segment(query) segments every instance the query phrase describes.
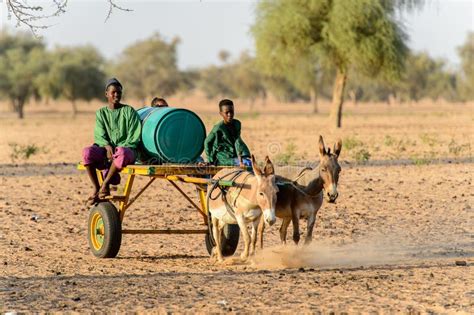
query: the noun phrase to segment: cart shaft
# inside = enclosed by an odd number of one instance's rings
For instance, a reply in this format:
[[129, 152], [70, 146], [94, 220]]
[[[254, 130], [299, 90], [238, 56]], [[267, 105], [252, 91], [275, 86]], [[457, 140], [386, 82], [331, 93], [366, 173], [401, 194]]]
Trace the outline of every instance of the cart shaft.
[[167, 230], [122, 230], [122, 234], [204, 234], [208, 233], [208, 230], [171, 230], [165, 229]]

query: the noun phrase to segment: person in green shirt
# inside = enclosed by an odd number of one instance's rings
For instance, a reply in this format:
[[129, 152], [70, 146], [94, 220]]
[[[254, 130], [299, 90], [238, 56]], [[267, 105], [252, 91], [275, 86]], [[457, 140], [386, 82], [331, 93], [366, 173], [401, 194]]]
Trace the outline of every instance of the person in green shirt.
[[[96, 120], [94, 132], [94, 144], [83, 149], [83, 163], [94, 186], [93, 191], [85, 203], [91, 205], [110, 195], [110, 184], [117, 185], [120, 181], [119, 171], [124, 167], [135, 162], [137, 154], [136, 150], [140, 141], [141, 133], [141, 125], [139, 117], [133, 107], [120, 103], [122, 95], [122, 86], [118, 80], [114, 78], [108, 81], [106, 85], [105, 94], [108, 102], [107, 106], [103, 107], [96, 111]], [[96, 169], [105, 170], [104, 180], [102, 186], [99, 185]]]
[[241, 122], [234, 118], [234, 105], [232, 100], [224, 99], [219, 102], [219, 112], [223, 120], [214, 126], [204, 142], [205, 152], [209, 163], [216, 165], [232, 165], [249, 166], [251, 165], [250, 156], [250, 152], [247, 146], [241, 138]]

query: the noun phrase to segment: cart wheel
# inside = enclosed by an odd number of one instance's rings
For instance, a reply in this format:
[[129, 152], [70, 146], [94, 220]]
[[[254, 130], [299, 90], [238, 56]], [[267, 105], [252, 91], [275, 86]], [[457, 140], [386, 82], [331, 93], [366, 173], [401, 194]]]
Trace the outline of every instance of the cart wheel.
[[90, 211], [88, 223], [88, 238], [89, 246], [94, 256], [101, 258], [112, 258], [116, 256], [120, 248], [122, 235], [121, 234], [121, 224], [119, 216], [119, 213], [114, 205], [109, 202], [101, 202], [92, 207]]
[[[237, 248], [239, 240], [240, 234], [240, 230], [238, 224], [226, 224], [222, 230], [222, 238], [221, 248], [223, 256], [232, 256], [235, 252]], [[210, 255], [215, 244], [214, 239], [208, 232], [205, 236], [205, 241], [207, 250]]]

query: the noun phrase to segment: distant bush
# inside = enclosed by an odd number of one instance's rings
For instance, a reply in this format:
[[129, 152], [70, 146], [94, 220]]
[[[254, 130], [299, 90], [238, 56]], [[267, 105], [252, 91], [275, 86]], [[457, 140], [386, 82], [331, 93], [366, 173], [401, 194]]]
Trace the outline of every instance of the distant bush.
[[395, 139], [389, 135], [385, 135], [384, 140], [384, 145], [387, 146], [391, 146], [395, 143]]
[[284, 152], [281, 153], [276, 156], [276, 163], [280, 165], [286, 165], [290, 163], [295, 161], [296, 157], [296, 146], [294, 143], [290, 142], [286, 147]]
[[455, 155], [455, 156], [459, 156], [465, 151], [470, 151], [470, 145], [469, 143], [465, 144], [458, 144], [453, 138], [450, 143], [448, 145], [448, 149], [449, 153]]
[[363, 148], [359, 150], [354, 152], [353, 157], [357, 163], [364, 163], [368, 161], [370, 159], [371, 155], [366, 149]]
[[351, 150], [359, 146], [362, 146], [363, 144], [363, 142], [359, 140], [355, 137], [349, 137], [345, 139], [344, 138], [343, 145], [344, 149], [349, 150]]
[[12, 163], [13, 163], [20, 159], [25, 161], [27, 160], [32, 156], [37, 154], [41, 152], [46, 152], [45, 148], [41, 147], [39, 147], [34, 144], [21, 145], [16, 143], [9, 143], [9, 145], [12, 151], [10, 155], [10, 156]]
[[411, 156], [410, 159], [411, 160], [413, 164], [418, 165], [416, 166], [426, 165], [430, 164], [431, 160], [425, 157]]
[[423, 143], [429, 145], [431, 147], [432, 147], [438, 143], [438, 141], [435, 137], [430, 135], [426, 133], [424, 133], [419, 136], [422, 142]]

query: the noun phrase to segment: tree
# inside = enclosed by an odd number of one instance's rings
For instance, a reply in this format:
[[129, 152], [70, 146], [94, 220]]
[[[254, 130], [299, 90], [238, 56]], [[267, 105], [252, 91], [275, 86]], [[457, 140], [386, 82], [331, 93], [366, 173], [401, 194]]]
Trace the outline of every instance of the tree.
[[232, 88], [239, 97], [250, 101], [252, 109], [256, 98], [260, 97], [265, 98], [265, 88], [264, 88], [262, 75], [257, 70], [254, 59], [245, 51], [236, 62], [231, 67], [230, 71], [232, 80], [231, 82]]
[[463, 45], [458, 48], [458, 53], [461, 60], [461, 73], [459, 87], [459, 93], [461, 97], [465, 100], [474, 100], [474, 32], [470, 32], [467, 36], [466, 41]]
[[77, 113], [76, 100], [84, 100], [88, 101], [103, 96], [105, 78], [105, 74], [102, 70], [104, 62], [103, 58], [95, 48], [91, 46], [84, 46], [82, 47], [59, 48], [51, 54], [51, 66], [49, 72], [45, 74], [38, 79], [38, 85], [40, 88], [40, 94], [50, 97], [54, 99], [63, 98], [71, 102], [74, 117]]
[[35, 84], [35, 79], [42, 73], [46, 72], [47, 66], [47, 59], [45, 55], [44, 44], [40, 40], [33, 38], [30, 34], [19, 33], [14, 36], [5, 31], [0, 33], [0, 94], [6, 97], [10, 100], [13, 109], [17, 114], [20, 119], [24, 118], [24, 106], [31, 96], [35, 94], [37, 88]]
[[219, 60], [224, 64], [228, 61], [230, 57], [230, 53], [229, 52], [225, 50], [221, 50], [220, 52], [219, 50], [218, 56]]
[[427, 53], [418, 53], [416, 54], [410, 54], [406, 62], [406, 71], [402, 74], [402, 79], [397, 89], [400, 97], [404, 100], [412, 100], [417, 101], [423, 98], [430, 98], [434, 100], [441, 98], [450, 99], [454, 99], [456, 84], [454, 74], [449, 73], [446, 69], [446, 65], [445, 61], [440, 59], [436, 60], [431, 58]]
[[[5, 2], [8, 14], [8, 19], [15, 18], [17, 22], [17, 26], [23, 25], [29, 28], [32, 33], [36, 35], [38, 30], [48, 28], [49, 25], [42, 23], [47, 19], [59, 16], [65, 14], [68, 0], [53, 0], [46, 10], [44, 6], [37, 3], [33, 5], [23, 0], [6, 0]], [[117, 5], [114, 0], [106, 0], [109, 6], [108, 12], [105, 20], [108, 21], [114, 10], [131, 11], [131, 10]]]
[[297, 1], [265, 0], [260, 3], [257, 8], [257, 19], [252, 31], [256, 41], [257, 63], [262, 72], [271, 79], [270, 86], [277, 87], [279, 91], [283, 92], [281, 83], [288, 82], [302, 94], [310, 95], [313, 106], [313, 111], [317, 112], [317, 102], [318, 86], [317, 79], [320, 67], [317, 54], [313, 53], [308, 33], [309, 23], [307, 16], [308, 7], [306, 1], [295, 0]]
[[165, 97], [172, 95], [180, 86], [180, 73], [177, 67], [177, 59], [176, 52], [179, 39], [177, 38], [172, 39], [169, 43], [162, 39], [160, 35], [157, 33], [145, 40], [136, 42], [125, 49], [114, 68], [116, 76], [127, 83], [126, 92], [144, 101], [148, 98], [158, 95]]
[[208, 99], [212, 99], [218, 97], [232, 98], [237, 96], [237, 95], [232, 85], [233, 75], [231, 71], [231, 66], [227, 65], [220, 67], [212, 65], [200, 70], [199, 81], [197, 85], [205, 94]]
[[396, 86], [385, 81], [377, 78], [373, 78], [369, 77], [351, 69], [351, 80], [349, 80], [346, 89], [346, 95], [349, 96], [354, 104], [357, 104], [357, 101], [380, 101], [389, 102], [390, 98], [396, 95]]
[[278, 71], [288, 71], [302, 60], [317, 66], [334, 68], [336, 72], [333, 90], [333, 95], [331, 115], [335, 121], [336, 127], [341, 127], [343, 97], [349, 69], [353, 68], [369, 76], [380, 76], [387, 79], [394, 80], [398, 79], [403, 66], [403, 62], [408, 50], [405, 43], [406, 37], [395, 17], [396, 1], [363, 0], [357, 1], [335, 0], [296, 0], [292, 1], [278, 0], [264, 0], [257, 6], [257, 20], [252, 30], [256, 41], [257, 58], [269, 68]]
[[197, 69], [187, 69], [183, 71], [180, 71], [180, 75], [178, 91], [182, 92], [181, 93], [181, 97], [184, 97], [184, 95], [189, 95], [191, 91], [193, 91], [198, 83], [200, 79], [200, 71]]
[[456, 100], [456, 76], [448, 69], [445, 61], [441, 59], [433, 59], [426, 53], [412, 53], [407, 56], [405, 69], [401, 74], [401, 80], [394, 84], [387, 81], [369, 77], [356, 71], [351, 71], [351, 81], [348, 85], [348, 90], [354, 92], [357, 98], [366, 101], [389, 101], [390, 97], [395, 97], [401, 101], [417, 101], [423, 98], [429, 98], [435, 100], [442, 98], [449, 100]]
[[277, 100], [285, 102], [290, 102], [302, 99], [304, 99], [304, 95], [302, 95], [300, 91], [294, 87], [294, 86], [286, 77], [277, 75], [263, 75], [263, 82], [265, 91], [270, 92]]
[[318, 113], [318, 97], [319, 91], [321, 84], [322, 71], [320, 65], [316, 60], [311, 60], [314, 58], [302, 58], [296, 62], [288, 73], [287, 76], [288, 79], [297, 90], [303, 95], [307, 95], [313, 107], [313, 113]]

